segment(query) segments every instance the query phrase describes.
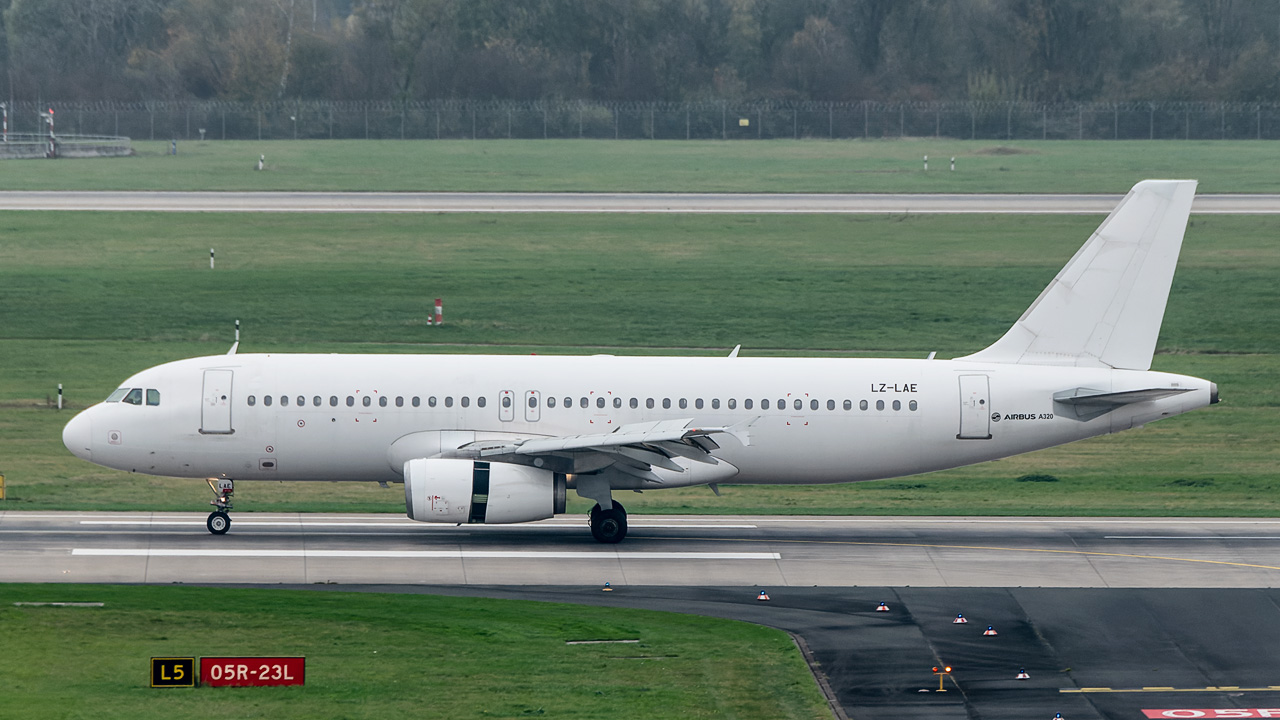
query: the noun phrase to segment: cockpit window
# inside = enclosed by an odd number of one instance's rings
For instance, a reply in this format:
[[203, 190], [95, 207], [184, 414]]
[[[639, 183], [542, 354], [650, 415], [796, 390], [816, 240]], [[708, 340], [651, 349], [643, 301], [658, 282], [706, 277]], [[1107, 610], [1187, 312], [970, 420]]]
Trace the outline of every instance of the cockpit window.
[[158, 406], [160, 403], [160, 392], [155, 389], [146, 389], [146, 404], [149, 406]]
[[132, 388], [122, 400], [123, 402], [134, 405], [142, 405], [143, 399], [143, 390], [140, 388]]
[[129, 392], [131, 388], [119, 388], [110, 394], [110, 395], [105, 402], [120, 402]]

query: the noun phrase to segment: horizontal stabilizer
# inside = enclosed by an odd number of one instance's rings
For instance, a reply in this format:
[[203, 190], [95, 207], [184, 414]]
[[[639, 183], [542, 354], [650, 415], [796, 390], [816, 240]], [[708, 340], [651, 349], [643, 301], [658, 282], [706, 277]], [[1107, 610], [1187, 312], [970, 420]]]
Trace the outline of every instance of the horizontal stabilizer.
[[1058, 414], [1083, 421], [1091, 420], [1125, 405], [1162, 399], [1189, 392], [1192, 388], [1170, 388], [1166, 387], [1110, 392], [1086, 388], [1077, 388], [1060, 392], [1054, 394], [1054, 400]]

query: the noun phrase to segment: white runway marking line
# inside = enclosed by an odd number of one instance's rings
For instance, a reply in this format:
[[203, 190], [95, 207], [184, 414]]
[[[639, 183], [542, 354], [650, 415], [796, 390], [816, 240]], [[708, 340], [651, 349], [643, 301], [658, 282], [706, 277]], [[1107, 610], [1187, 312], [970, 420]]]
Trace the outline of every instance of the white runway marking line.
[[73, 548], [71, 556], [114, 557], [203, 557], [226, 558], [297, 558], [316, 559], [320, 558], [447, 559], [545, 559], [632, 560], [641, 559], [676, 560], [781, 560], [781, 553], [662, 552], [629, 552], [616, 550], [596, 551], [504, 551], [448, 550], [371, 551], [351, 550], [268, 550], [246, 549], [157, 549], [135, 548]]
[[1138, 536], [1104, 536], [1104, 539], [1119, 540], [1280, 540], [1280, 536], [1222, 536], [1218, 535], [1212, 536]]
[[[293, 528], [326, 527], [412, 528], [423, 529], [446, 529], [454, 527], [452, 523], [436, 524], [412, 522], [368, 522], [256, 521], [235, 520], [232, 524], [236, 527], [254, 526], [259, 527], [289, 527]], [[179, 526], [205, 526], [205, 521], [189, 520], [80, 520], [80, 525]], [[659, 524], [639, 524], [631, 523], [628, 529], [757, 529], [756, 525], [745, 524], [689, 523]], [[484, 528], [488, 530], [550, 528], [585, 528], [585, 523], [562, 523], [489, 525], [464, 523], [461, 527], [469, 529]]]

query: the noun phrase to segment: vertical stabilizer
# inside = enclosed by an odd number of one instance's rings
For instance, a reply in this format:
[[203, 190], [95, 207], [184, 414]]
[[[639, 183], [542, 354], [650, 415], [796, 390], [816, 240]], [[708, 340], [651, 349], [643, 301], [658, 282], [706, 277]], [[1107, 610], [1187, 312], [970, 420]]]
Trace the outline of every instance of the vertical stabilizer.
[[1149, 370], [1196, 187], [1196, 180], [1145, 180], [1135, 186], [1008, 332], [990, 347], [960, 360], [1041, 365], [1056, 365]]

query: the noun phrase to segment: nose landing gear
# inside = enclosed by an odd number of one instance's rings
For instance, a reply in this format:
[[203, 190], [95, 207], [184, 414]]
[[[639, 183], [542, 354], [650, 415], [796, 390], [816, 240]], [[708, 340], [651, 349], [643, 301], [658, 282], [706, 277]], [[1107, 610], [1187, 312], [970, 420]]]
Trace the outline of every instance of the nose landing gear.
[[216, 535], [226, 534], [230, 528], [231, 522], [228, 511], [232, 509], [231, 498], [234, 487], [233, 480], [225, 478], [210, 478], [207, 482], [217, 497], [209, 503], [217, 509], [208, 516], [206, 525], [209, 532]]

